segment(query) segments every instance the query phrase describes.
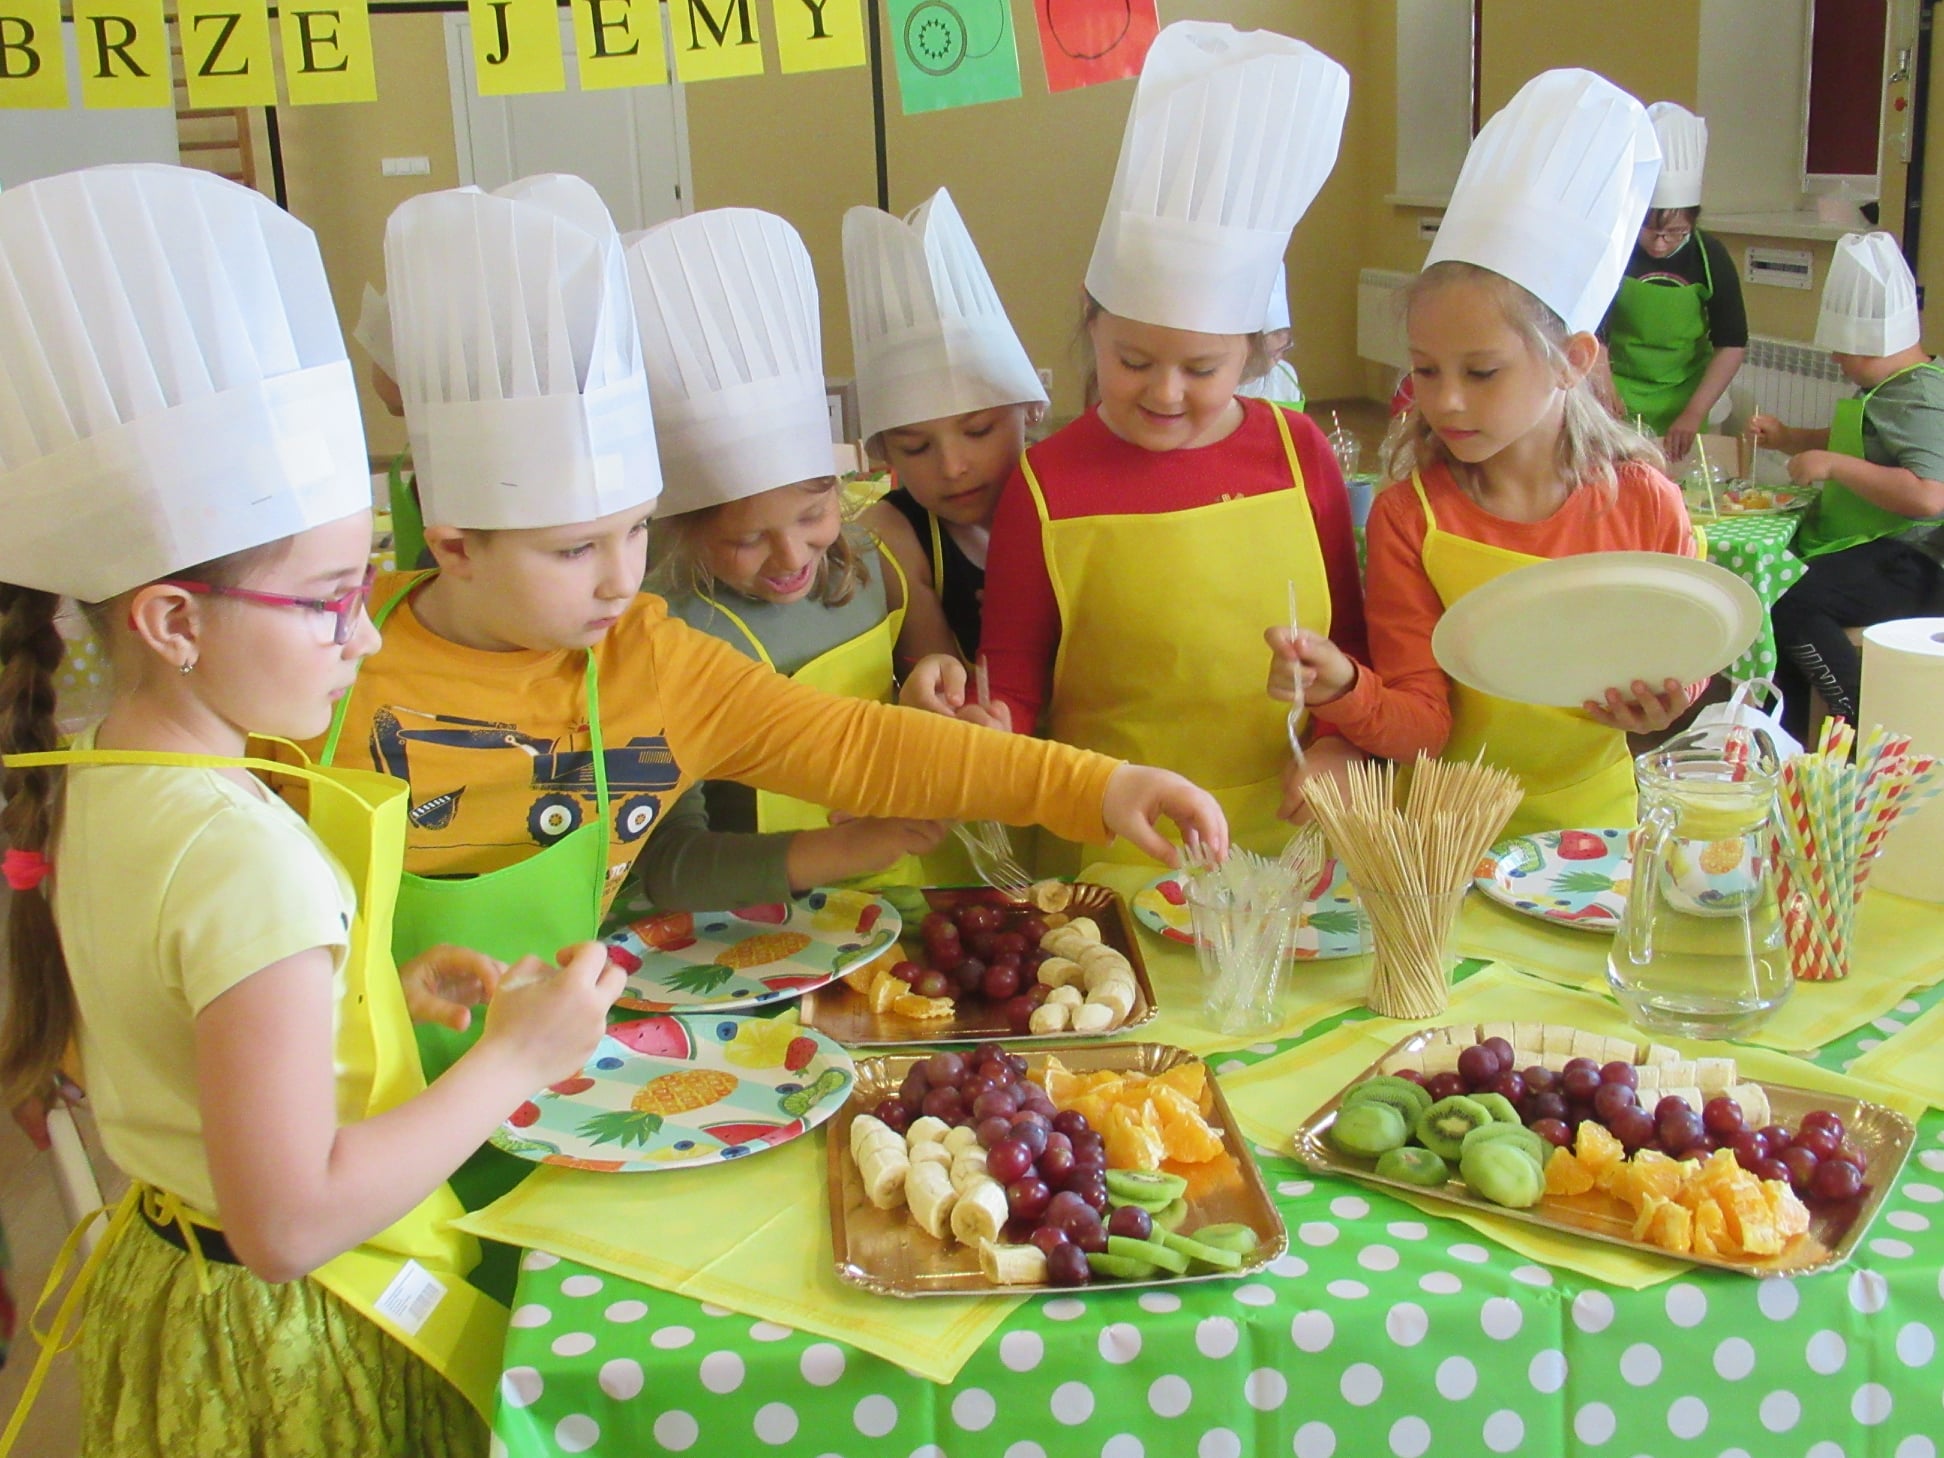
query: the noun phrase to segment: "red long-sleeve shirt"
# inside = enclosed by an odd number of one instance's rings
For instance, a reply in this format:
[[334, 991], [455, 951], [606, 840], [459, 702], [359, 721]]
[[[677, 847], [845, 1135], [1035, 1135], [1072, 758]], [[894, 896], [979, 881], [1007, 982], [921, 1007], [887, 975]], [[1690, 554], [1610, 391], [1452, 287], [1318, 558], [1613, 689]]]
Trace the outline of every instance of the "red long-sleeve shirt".
[[[1051, 518], [1176, 512], [1291, 487], [1290, 470], [1268, 402], [1243, 397], [1244, 422], [1226, 438], [1207, 447], [1154, 452], [1119, 439], [1090, 411], [1028, 451]], [[1032, 733], [1045, 706], [1062, 628], [1048, 571], [1040, 521], [1022, 472], [1015, 470], [999, 502], [993, 525], [983, 606], [982, 650], [987, 660], [992, 694], [1008, 704], [1015, 730]], [[1348, 500], [1337, 461], [1321, 431], [1305, 414], [1286, 412], [1330, 586], [1332, 640], [1358, 660], [1368, 659], [1362, 594]], [[1286, 554], [1265, 542], [1262, 569], [1286, 576]], [[1147, 575], [1166, 570], [1166, 563], [1129, 562], [1126, 570]], [[1268, 623], [1237, 624], [1237, 632], [1259, 634]], [[1238, 694], [1259, 691], [1260, 685], [1237, 685]], [[1257, 565], [1243, 560], [1236, 571]]]

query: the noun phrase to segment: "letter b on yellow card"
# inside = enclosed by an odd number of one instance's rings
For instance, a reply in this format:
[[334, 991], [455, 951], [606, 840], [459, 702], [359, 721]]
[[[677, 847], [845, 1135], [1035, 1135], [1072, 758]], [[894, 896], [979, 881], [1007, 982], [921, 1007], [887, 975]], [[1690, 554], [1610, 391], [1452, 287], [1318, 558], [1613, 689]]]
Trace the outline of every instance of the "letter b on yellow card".
[[83, 105], [91, 109], [172, 107], [173, 101], [169, 45], [162, 0], [76, 0], [73, 7]]
[[66, 64], [59, 0], [0, 0], [0, 108], [42, 108], [65, 109], [68, 103]]
[[667, 71], [658, 0], [573, 0], [572, 11], [577, 47], [580, 90], [593, 90], [666, 84]]
[[275, 105], [277, 99], [266, 0], [179, 0], [178, 20], [189, 99], [193, 107], [242, 107]]
[[280, 0], [280, 20], [286, 88], [292, 105], [374, 101], [377, 96], [367, 0]]
[[764, 67], [759, 20], [755, 0], [670, 0], [677, 74], [685, 82], [762, 74]]
[[565, 69], [554, 0], [467, 0], [472, 22], [474, 59], [479, 95], [488, 96], [560, 91], [565, 88]]
[[866, 44], [860, 0], [775, 0], [773, 12], [781, 71], [787, 74], [819, 70], [860, 67], [866, 64]]

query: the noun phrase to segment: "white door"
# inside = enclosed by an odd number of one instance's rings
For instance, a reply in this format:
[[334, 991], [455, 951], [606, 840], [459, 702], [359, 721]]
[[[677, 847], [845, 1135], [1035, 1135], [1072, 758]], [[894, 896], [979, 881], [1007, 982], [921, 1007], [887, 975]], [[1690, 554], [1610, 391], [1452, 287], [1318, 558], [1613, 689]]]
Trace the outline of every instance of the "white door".
[[567, 90], [491, 98], [478, 95], [470, 17], [463, 13], [446, 15], [446, 40], [460, 181], [491, 190], [521, 177], [550, 172], [572, 173], [588, 180], [602, 196], [623, 234], [687, 213], [691, 194], [685, 103], [670, 60], [670, 82], [663, 86], [580, 91], [572, 22], [564, 13], [560, 22]]

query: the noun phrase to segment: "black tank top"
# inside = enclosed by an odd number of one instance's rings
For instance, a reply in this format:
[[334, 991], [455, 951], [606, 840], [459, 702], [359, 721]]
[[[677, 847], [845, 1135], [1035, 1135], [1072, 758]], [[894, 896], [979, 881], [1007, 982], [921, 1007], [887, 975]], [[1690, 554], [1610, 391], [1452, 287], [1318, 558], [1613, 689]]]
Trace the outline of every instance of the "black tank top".
[[883, 499], [894, 508], [911, 524], [920, 546], [932, 566], [935, 587], [945, 615], [965, 657], [969, 660], [977, 656], [981, 627], [981, 600], [986, 571], [972, 562], [942, 523], [935, 525], [932, 515], [901, 487], [888, 493]]

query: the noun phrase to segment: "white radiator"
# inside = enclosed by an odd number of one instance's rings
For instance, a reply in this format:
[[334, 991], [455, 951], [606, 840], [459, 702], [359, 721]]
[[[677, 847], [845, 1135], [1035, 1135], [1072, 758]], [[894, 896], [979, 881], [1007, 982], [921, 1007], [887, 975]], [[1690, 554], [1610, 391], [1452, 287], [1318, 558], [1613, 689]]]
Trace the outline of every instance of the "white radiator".
[[1357, 300], [1357, 352], [1362, 359], [1400, 369], [1408, 368], [1409, 360], [1400, 292], [1416, 275], [1400, 271], [1366, 268], [1359, 273]]
[[1751, 336], [1745, 359], [1730, 388], [1737, 419], [1757, 411], [1775, 416], [1788, 425], [1818, 427], [1828, 425], [1835, 402], [1854, 392], [1827, 351], [1803, 342]]

